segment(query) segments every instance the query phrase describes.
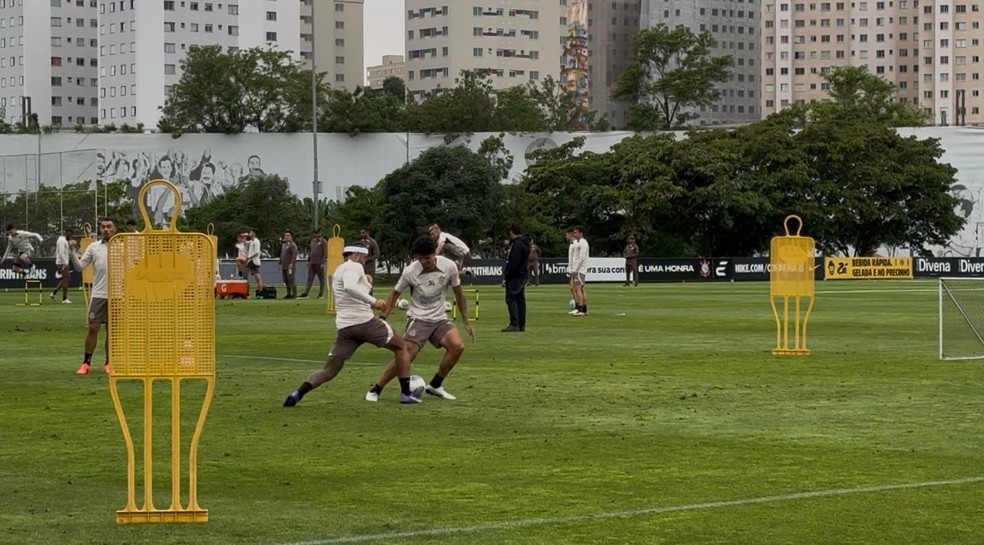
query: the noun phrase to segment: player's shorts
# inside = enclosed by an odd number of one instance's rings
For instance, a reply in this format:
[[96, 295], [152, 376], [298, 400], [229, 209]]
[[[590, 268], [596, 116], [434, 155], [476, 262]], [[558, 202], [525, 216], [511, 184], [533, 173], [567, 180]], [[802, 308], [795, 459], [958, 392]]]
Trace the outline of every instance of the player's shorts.
[[88, 323], [94, 323], [104, 324], [108, 323], [108, 300], [103, 298], [93, 298], [90, 302], [88, 310]]
[[57, 269], [56, 274], [56, 278], [60, 279], [70, 277], [72, 272], [72, 268], [67, 264], [63, 264], [59, 265], [56, 265]]
[[441, 341], [447, 333], [456, 327], [451, 320], [427, 321], [412, 318], [408, 320], [406, 331], [404, 337], [406, 341], [411, 342], [421, 347], [428, 341], [435, 347], [441, 347]]
[[361, 345], [368, 342], [378, 347], [383, 347], [387, 345], [395, 333], [390, 325], [379, 318], [373, 318], [367, 322], [343, 328], [338, 331], [336, 339], [328, 355], [349, 359]]
[[585, 286], [586, 276], [584, 273], [575, 273], [570, 275], [570, 284], [573, 286]]
[[367, 275], [374, 276], [376, 273], [376, 264], [374, 260], [372, 263], [367, 262], [363, 264], [364, 269], [364, 273]]
[[30, 257], [27, 253], [20, 253], [13, 261], [13, 265], [22, 268], [28, 268], [31, 266]]
[[260, 266], [251, 261], [248, 261], [245, 268], [249, 274], [256, 274], [260, 271]]

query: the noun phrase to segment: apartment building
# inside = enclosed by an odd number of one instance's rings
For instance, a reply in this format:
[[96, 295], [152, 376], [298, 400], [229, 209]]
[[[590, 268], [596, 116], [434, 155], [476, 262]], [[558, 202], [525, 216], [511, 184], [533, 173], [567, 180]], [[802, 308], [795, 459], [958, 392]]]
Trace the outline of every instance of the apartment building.
[[642, 0], [588, 0], [588, 26], [589, 38], [588, 42], [590, 79], [589, 108], [597, 112], [599, 116], [604, 115], [614, 128], [625, 128], [627, 105], [614, 100], [610, 94], [614, 91], [619, 77], [630, 61], [632, 39], [640, 31], [640, 23]]
[[565, 17], [567, 0], [405, 0], [406, 16], [406, 82], [409, 93], [417, 99], [455, 86], [455, 80], [463, 70], [489, 70], [495, 89], [503, 89], [551, 76], [559, 82], [562, 38], [568, 32]]
[[668, 2], [664, 0], [644, 0], [642, 7], [642, 27], [649, 28], [662, 24], [672, 29], [681, 24], [696, 33], [709, 32], [715, 41], [711, 52], [713, 56], [731, 55], [734, 60], [729, 81], [718, 86], [721, 93], [720, 99], [710, 106], [700, 107], [694, 112], [699, 116], [692, 124], [703, 125], [738, 124], [758, 120], [761, 114], [760, 97], [760, 72], [758, 28], [759, 22], [757, 3], [752, 0], [695, 0], [691, 2]]
[[[301, 0], [300, 57], [310, 62], [312, 51], [312, 41], [315, 48], [315, 62], [318, 72], [326, 72], [326, 79], [333, 87], [351, 90], [364, 84], [364, 0], [310, 0]], [[395, 10], [398, 3], [390, 0]], [[316, 28], [312, 27], [312, 20]]]
[[373, 89], [381, 89], [385, 80], [390, 77], [397, 77], [406, 82], [406, 64], [402, 55], [384, 55], [380, 65], [367, 66], [367, 76], [368, 86]]
[[0, 117], [10, 123], [21, 122], [24, 111], [21, 107], [29, 105], [30, 111], [37, 115], [39, 125], [60, 125], [93, 124], [97, 122], [97, 20], [95, 14], [95, 0], [0, 0], [0, 113]]
[[[914, 7], [918, 12], [918, 26], [913, 15], [909, 44], [919, 48], [919, 56], [912, 55], [907, 60], [911, 68], [909, 75], [915, 76], [918, 67], [918, 81], [909, 84], [918, 89], [918, 103], [936, 125], [984, 125], [984, 102], [981, 97], [984, 88], [982, 59], [984, 55], [982, 23], [984, 19], [983, 2], [978, 0], [945, 2], [925, 2], [917, 3], [913, 0]], [[882, 3], [875, 2], [873, 6], [877, 9]], [[918, 43], [912, 43], [918, 36]]]

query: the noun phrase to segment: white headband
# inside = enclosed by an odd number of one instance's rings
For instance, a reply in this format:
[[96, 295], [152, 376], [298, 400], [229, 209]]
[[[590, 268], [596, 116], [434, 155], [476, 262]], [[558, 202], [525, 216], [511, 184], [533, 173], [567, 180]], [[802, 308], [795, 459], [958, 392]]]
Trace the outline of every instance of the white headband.
[[362, 246], [346, 246], [343, 250], [343, 254], [358, 253], [368, 255], [368, 249]]

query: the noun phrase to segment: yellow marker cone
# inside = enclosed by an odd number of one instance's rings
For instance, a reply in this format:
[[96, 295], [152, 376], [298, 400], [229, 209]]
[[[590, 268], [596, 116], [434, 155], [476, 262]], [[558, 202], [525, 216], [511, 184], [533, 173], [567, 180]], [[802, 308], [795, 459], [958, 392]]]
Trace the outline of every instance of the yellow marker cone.
[[[127, 466], [127, 502], [125, 508], [117, 511], [116, 523], [187, 522], [205, 522], [209, 512], [199, 506], [197, 498], [197, 449], [215, 388], [215, 329], [214, 284], [216, 249], [213, 237], [200, 233], [180, 233], [176, 228], [181, 200], [178, 188], [166, 180], [153, 180], [144, 185], [138, 198], [145, 227], [141, 233], [118, 233], [109, 242], [109, 352], [111, 356], [110, 390], [126, 444]], [[171, 504], [165, 508], [155, 508], [153, 488], [153, 383], [157, 379], [171, 382]], [[138, 504], [136, 493], [136, 457], [134, 443], [120, 399], [118, 385], [121, 380], [141, 380], [143, 387], [143, 502]], [[195, 379], [206, 381], [206, 392], [187, 451], [187, 504], [182, 504], [181, 437], [181, 382]], [[163, 185], [174, 194], [175, 206], [169, 227], [155, 230], [143, 204], [146, 191], [153, 185]]]
[[[807, 346], [807, 325], [815, 300], [815, 244], [813, 238], [800, 236], [803, 225], [802, 219], [795, 215], [789, 215], [784, 223], [786, 235], [774, 237], [771, 242], [770, 263], [770, 300], [776, 323], [776, 348], [772, 350], [774, 355], [810, 355]], [[795, 235], [790, 235], [789, 222], [794, 217], [799, 224]], [[781, 299], [782, 310], [781, 316], [776, 302]], [[792, 343], [790, 343], [790, 324], [792, 320]]]

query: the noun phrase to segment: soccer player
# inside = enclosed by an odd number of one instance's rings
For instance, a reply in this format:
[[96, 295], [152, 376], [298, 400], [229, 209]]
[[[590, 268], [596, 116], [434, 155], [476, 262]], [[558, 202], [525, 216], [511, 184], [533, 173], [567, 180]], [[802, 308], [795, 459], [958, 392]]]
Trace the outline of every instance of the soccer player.
[[[437, 256], [437, 240], [423, 235], [414, 242], [413, 253], [415, 261], [406, 267], [387, 299], [381, 318], [385, 319], [392, 310], [400, 294], [409, 288], [411, 293], [405, 337], [408, 354], [408, 366], [427, 342], [445, 349], [438, 371], [426, 388], [427, 393], [446, 400], [457, 399], [443, 388], [443, 383], [447, 376], [460, 359], [465, 347], [457, 328], [446, 316], [446, 295], [449, 287], [454, 291], [465, 328], [470, 337], [474, 340], [474, 331], [468, 320], [467, 304], [461, 286], [456, 264], [443, 256]], [[385, 385], [397, 374], [397, 362], [393, 361], [384, 371], [377, 382], [366, 395], [365, 400], [376, 402]]]
[[299, 297], [303, 298], [307, 298], [312, 287], [315, 277], [317, 277], [319, 284], [319, 299], [323, 297], [325, 289], [325, 265], [328, 243], [322, 234], [320, 228], [314, 230], [311, 238], [308, 256], [307, 267], [308, 274], [305, 292]]
[[368, 294], [370, 287], [364, 273], [364, 261], [369, 252], [365, 247], [352, 245], [344, 247], [343, 252], [346, 261], [337, 267], [332, 280], [332, 289], [336, 304], [336, 319], [337, 337], [330, 351], [324, 368], [313, 373], [295, 390], [289, 394], [283, 403], [283, 407], [294, 407], [307, 393], [337, 376], [344, 364], [362, 344], [367, 343], [393, 351], [395, 372], [399, 377], [401, 392], [401, 403], [409, 404], [420, 403], [420, 399], [412, 396], [410, 390], [410, 362], [406, 344], [402, 336], [395, 332], [389, 324], [373, 314], [373, 309], [385, 311], [387, 303]]
[[470, 255], [470, 249], [461, 239], [451, 234], [443, 232], [438, 224], [432, 224], [429, 229], [429, 234], [437, 242], [437, 250], [436, 255], [440, 256], [445, 255], [450, 255], [457, 266], [459, 273], [471, 274], [464, 271], [464, 266], [467, 259]]
[[283, 299], [295, 299], [297, 295], [297, 289], [295, 277], [295, 266], [298, 253], [298, 249], [293, 240], [292, 234], [289, 230], [284, 233], [279, 263], [281, 267], [286, 293]]
[[634, 235], [629, 235], [627, 243], [623, 251], [623, 255], [625, 259], [626, 277], [623, 287], [628, 287], [632, 282], [637, 288], [639, 281], [639, 266], [638, 259], [640, 254], [640, 250]]
[[247, 241], [247, 246], [246, 267], [248, 272], [255, 280], [257, 285], [256, 298], [260, 299], [264, 290], [264, 284], [261, 272], [261, 255], [262, 249], [260, 240], [256, 235], [255, 231], [251, 229], [246, 237]]
[[33, 268], [31, 257], [35, 250], [32, 241], [41, 243], [43, 239], [39, 234], [17, 229], [13, 223], [6, 226], [6, 231], [8, 239], [6, 249], [2, 259], [0, 259], [0, 263], [5, 262], [8, 256], [13, 256], [13, 261], [12, 270], [16, 273], [20, 274]]
[[63, 234], [57, 239], [55, 260], [59, 282], [50, 297], [53, 302], [59, 290], [63, 291], [62, 304], [69, 304], [72, 302], [68, 298], [68, 292], [70, 285], [71, 268], [70, 263], [70, 255], [72, 251], [70, 241], [73, 241], [73, 231], [70, 229], [66, 229]]
[[380, 254], [377, 242], [371, 237], [367, 228], [360, 229], [361, 244], [367, 248], [369, 253], [365, 261], [365, 273], [370, 284], [373, 284], [377, 265], [377, 260]]
[[[108, 241], [116, 232], [115, 222], [111, 218], [104, 217], [99, 219], [99, 226], [101, 237], [99, 241], [89, 245], [81, 257], [77, 257], [74, 252], [70, 252], [70, 258], [73, 268], [80, 272], [91, 264], [93, 268], [93, 280], [90, 303], [88, 310], [88, 327], [84, 347], [84, 359], [76, 374], [84, 375], [89, 373], [92, 356], [95, 350], [101, 325], [106, 324], [106, 336], [104, 348], [106, 353], [106, 360], [103, 367], [105, 373], [110, 373], [109, 351], [108, 346], [109, 336], [108, 313]], [[74, 241], [70, 241], [70, 246], [74, 248]]]
[[589, 244], [583, 237], [583, 227], [577, 226], [567, 229], [571, 243], [569, 250], [568, 272], [571, 290], [575, 301], [576, 307], [570, 314], [574, 316], [584, 316], [588, 314], [585, 291], [586, 274], [589, 255]]
[[539, 260], [542, 254], [540, 247], [536, 244], [534, 235], [528, 236], [529, 246], [528, 276], [529, 280], [528, 284], [535, 286], [539, 286], [539, 280], [540, 276], [539, 271]]

